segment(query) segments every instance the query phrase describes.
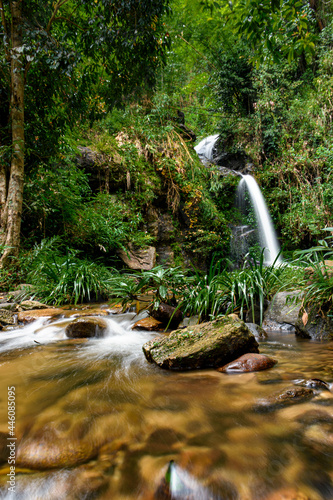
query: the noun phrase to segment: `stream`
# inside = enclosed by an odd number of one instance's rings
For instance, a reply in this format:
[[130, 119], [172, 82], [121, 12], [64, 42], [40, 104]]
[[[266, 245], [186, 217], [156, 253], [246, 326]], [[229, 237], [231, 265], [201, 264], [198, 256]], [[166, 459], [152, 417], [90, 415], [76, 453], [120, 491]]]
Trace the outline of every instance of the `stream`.
[[[142, 349], [143, 344], [157, 335], [153, 332], [143, 332], [130, 329], [138, 317], [133, 313], [104, 316], [108, 324], [107, 334], [103, 338], [89, 339], [67, 339], [63, 330], [71, 318], [63, 318], [50, 322], [49, 318], [41, 318], [19, 329], [0, 332], [0, 374], [1, 378], [0, 439], [1, 463], [0, 498], [20, 500], [63, 500], [76, 499], [149, 500], [167, 498], [156, 493], [166, 473], [170, 460], [174, 460], [180, 479], [189, 486], [190, 495], [180, 495], [174, 489], [173, 498], [189, 498], [197, 500], [308, 500], [333, 499], [333, 342], [321, 343], [297, 338], [293, 333], [268, 332], [268, 338], [260, 341], [260, 352], [279, 360], [274, 368], [256, 373], [224, 374], [211, 370], [176, 372], [162, 370], [146, 361]], [[299, 383], [303, 379], [321, 379], [331, 384], [331, 390], [318, 390], [313, 400], [263, 413], [256, 411], [255, 406], [261, 399]], [[10, 492], [8, 479], [10, 472], [7, 447], [8, 425], [7, 404], [9, 387], [15, 395], [15, 492]]]

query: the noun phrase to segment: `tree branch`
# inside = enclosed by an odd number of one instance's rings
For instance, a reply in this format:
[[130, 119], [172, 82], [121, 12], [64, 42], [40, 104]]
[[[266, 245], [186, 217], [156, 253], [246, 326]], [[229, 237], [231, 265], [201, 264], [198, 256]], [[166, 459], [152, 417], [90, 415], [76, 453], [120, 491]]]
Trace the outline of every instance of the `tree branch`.
[[53, 23], [56, 19], [56, 15], [58, 11], [63, 5], [69, 1], [70, 0], [58, 0], [54, 8], [54, 10], [48, 23], [46, 28], [46, 32], [49, 34], [51, 27]]

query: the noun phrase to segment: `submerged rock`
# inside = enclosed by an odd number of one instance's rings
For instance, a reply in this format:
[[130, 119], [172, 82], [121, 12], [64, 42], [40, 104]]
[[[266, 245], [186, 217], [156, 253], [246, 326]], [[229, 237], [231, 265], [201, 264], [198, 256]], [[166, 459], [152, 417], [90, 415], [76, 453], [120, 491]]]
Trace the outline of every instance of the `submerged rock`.
[[288, 388], [282, 392], [276, 393], [271, 396], [260, 401], [255, 405], [254, 410], [256, 411], [267, 412], [275, 410], [275, 409], [304, 402], [308, 400], [313, 398], [315, 394], [313, 390], [309, 388], [303, 387], [292, 387]]
[[153, 362], [163, 368], [180, 370], [197, 369], [212, 367], [217, 367], [225, 364], [248, 352], [259, 352], [258, 347], [258, 343], [253, 335], [242, 320], [236, 320], [226, 317], [217, 320], [189, 327], [185, 329], [173, 331], [168, 337], [158, 337], [144, 344], [143, 349], [145, 356], [149, 362]]
[[107, 323], [103, 319], [99, 318], [83, 317], [85, 318], [78, 318], [73, 321], [67, 325], [65, 332], [66, 336], [70, 338], [82, 338], [99, 337], [103, 336], [107, 329]]
[[243, 355], [235, 360], [222, 367], [217, 369], [217, 371], [222, 372], [239, 372], [237, 373], [248, 372], [259, 371], [268, 369], [274, 366], [277, 362], [277, 360], [265, 355], [254, 353], [248, 353]]

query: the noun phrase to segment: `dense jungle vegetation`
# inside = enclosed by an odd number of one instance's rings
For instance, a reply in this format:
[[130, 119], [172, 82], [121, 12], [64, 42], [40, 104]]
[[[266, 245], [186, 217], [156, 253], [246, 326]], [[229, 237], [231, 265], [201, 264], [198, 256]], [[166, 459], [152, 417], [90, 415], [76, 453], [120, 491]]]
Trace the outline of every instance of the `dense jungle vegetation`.
[[[129, 299], [153, 286], [158, 300], [166, 299], [168, 292], [185, 281], [186, 270], [195, 268], [198, 288], [191, 284], [193, 311], [204, 318], [233, 302], [238, 308], [254, 299], [262, 301], [281, 286], [281, 272], [285, 272], [284, 282], [299, 281], [302, 273], [279, 270], [274, 276], [258, 262], [252, 263], [243, 277], [237, 272], [239, 292], [235, 291], [234, 281], [223, 271], [230, 248], [230, 226], [237, 218], [233, 204], [238, 177], [222, 174], [216, 165], [202, 166], [192, 146], [207, 135], [220, 133], [219, 149], [246, 158], [264, 194], [287, 257], [293, 258], [293, 252], [318, 245], [319, 255], [331, 255], [322, 231], [333, 226], [333, 25], [331, 1], [318, 0], [237, 0], [228, 4], [219, 0], [137, 1], [104, 0], [100, 2], [65, 0], [54, 2], [18, 2], [1, 0], [0, 117], [1, 289], [7, 290], [22, 282], [34, 283], [38, 296], [51, 303], [76, 301], [112, 295]], [[164, 244], [172, 251], [172, 258], [164, 260], [158, 255], [159, 268], [150, 276], [124, 278], [120, 250], [157, 246], [157, 254]], [[198, 296], [211, 286], [228, 291], [219, 305], [208, 304], [214, 293]], [[168, 219], [167, 237], [161, 236], [160, 219]], [[172, 267], [175, 276], [167, 276], [163, 263]], [[215, 275], [225, 276], [216, 283]]]

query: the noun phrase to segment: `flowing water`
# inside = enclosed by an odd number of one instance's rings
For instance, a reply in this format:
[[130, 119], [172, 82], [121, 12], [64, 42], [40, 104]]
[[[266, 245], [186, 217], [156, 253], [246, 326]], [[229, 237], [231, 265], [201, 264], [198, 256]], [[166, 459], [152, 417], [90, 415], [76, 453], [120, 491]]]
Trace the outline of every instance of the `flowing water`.
[[201, 161], [205, 164], [211, 161], [213, 161], [213, 156], [215, 144], [219, 136], [219, 134], [215, 134], [207, 137], [200, 141], [198, 145], [194, 147], [195, 150], [199, 157]]
[[280, 250], [280, 246], [278, 242], [273, 223], [264, 198], [256, 181], [251, 175], [242, 175], [242, 178], [238, 186], [237, 192], [238, 206], [244, 210], [244, 205], [246, 197], [246, 191], [249, 195], [251, 203], [254, 210], [255, 217], [258, 228], [259, 239], [261, 248], [264, 249], [264, 259], [266, 266], [274, 263], [281, 264], [283, 259], [279, 256]]
[[[261, 372], [229, 375], [212, 370], [174, 372], [162, 370], [146, 361], [141, 346], [157, 334], [132, 330], [135, 314], [107, 316], [108, 330], [103, 339], [73, 340], [65, 337], [64, 328], [71, 318], [51, 322], [44, 318], [20, 329], [0, 333], [1, 416], [0, 420], [1, 466], [0, 498], [61, 500], [94, 498], [120, 500], [167, 498], [157, 491], [172, 459], [175, 463], [170, 475], [171, 498], [241, 500], [316, 500], [333, 498], [333, 393], [328, 390], [318, 390], [312, 400], [266, 413], [258, 412], [255, 407], [260, 400], [306, 379], [318, 378], [333, 383], [333, 342], [319, 343], [296, 339], [294, 334], [271, 332], [265, 340], [260, 341], [260, 351], [277, 359], [275, 368]], [[7, 409], [8, 387], [14, 387], [16, 402], [16, 449], [15, 494], [8, 493]]]

